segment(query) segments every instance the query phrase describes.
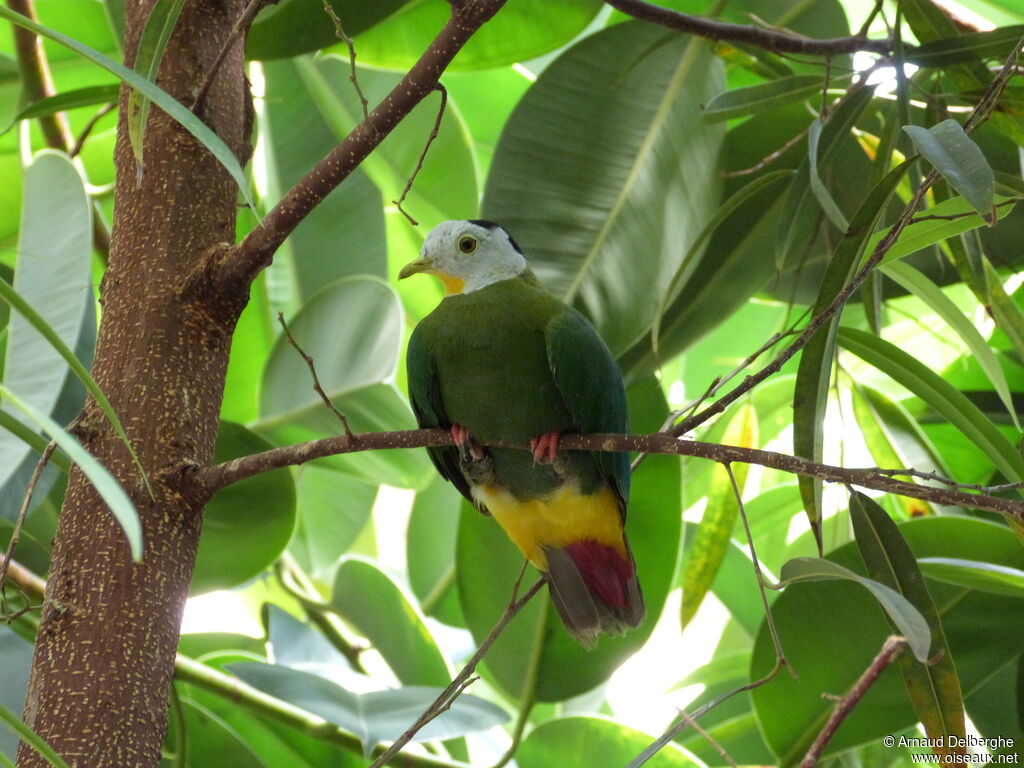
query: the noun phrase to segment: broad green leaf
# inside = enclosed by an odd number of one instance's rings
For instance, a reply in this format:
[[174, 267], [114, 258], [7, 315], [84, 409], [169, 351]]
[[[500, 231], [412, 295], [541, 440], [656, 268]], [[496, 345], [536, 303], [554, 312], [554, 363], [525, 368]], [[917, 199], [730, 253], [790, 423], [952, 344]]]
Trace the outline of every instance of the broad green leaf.
[[1020, 426], [1005, 375], [988, 343], [964, 314], [936, 285], [917, 269], [903, 262], [893, 262], [882, 267], [882, 272], [920, 299], [941, 317], [947, 325], [959, 335], [983, 370], [1004, 404], [1015, 426], [1019, 430]]
[[154, 103], [176, 120], [211, 152], [235, 181], [250, 207], [255, 208], [247, 179], [235, 155], [223, 141], [194, 114], [167, 93], [136, 73], [93, 49], [62, 33], [39, 24], [0, 5], [0, 17], [52, 40], [84, 57], [113, 74], [133, 88], [143, 93]]
[[326, 637], [314, 629], [309, 623], [299, 620], [275, 604], [269, 602], [265, 607], [264, 619], [267, 629], [267, 639], [275, 664], [300, 669], [305, 665], [333, 665], [343, 668], [349, 668], [350, 664], [343, 654], [328, 641]]
[[[716, 576], [726, 554], [739, 513], [739, 502], [727, 466], [715, 465], [705, 509], [697, 530], [691, 553], [684, 566], [682, 582], [681, 624], [684, 629], [696, 613]], [[759, 447], [757, 415], [751, 404], [747, 403], [735, 413], [727, 426], [723, 440], [726, 444], [749, 448]], [[739, 492], [743, 492], [749, 466], [737, 464], [731, 469]]]
[[818, 171], [818, 158], [819, 146], [823, 124], [820, 118], [816, 118], [810, 125], [808, 136], [809, 181], [813, 195], [834, 226], [841, 232], [845, 233], [849, 227], [849, 223], [828, 190]]
[[577, 43], [549, 65], [522, 99], [506, 125], [493, 160], [482, 208], [484, 217], [503, 223], [518, 241], [539, 278], [556, 295], [586, 313], [616, 356], [651, 328], [658, 306], [658, 296], [678, 269], [687, 248], [716, 209], [719, 192], [718, 155], [723, 133], [721, 126], [707, 126], [699, 116], [699, 106], [721, 87], [721, 68], [704, 43], [638, 22], [612, 26]]
[[417, 493], [409, 521], [406, 537], [406, 558], [410, 585], [424, 613], [451, 625], [464, 626], [459, 606], [455, 581], [456, 571], [456, 544], [462, 498], [455, 489], [440, 476], [424, 489]]
[[957, 36], [932, 40], [908, 51], [906, 55], [907, 61], [921, 67], [943, 67], [951, 64], [976, 61], [979, 57], [997, 59], [1001, 64], [1024, 35], [1024, 25], [1013, 25], [981, 32], [965, 33]]
[[865, 332], [850, 328], [841, 328], [838, 337], [840, 345], [889, 376], [926, 402], [959, 430], [985, 453], [1000, 471], [1013, 482], [1024, 480], [1024, 462], [1016, 448], [969, 399], [915, 357], [892, 344]]
[[[622, 661], [643, 645], [659, 616], [672, 581], [679, 545], [680, 515], [680, 480], [678, 459], [667, 456], [649, 456], [633, 475], [626, 527], [648, 613], [642, 625], [621, 637], [602, 637], [595, 649], [587, 651], [563, 629], [545, 591], [535, 597], [508, 626], [484, 658], [483, 669], [503, 691], [521, 700], [533, 697], [540, 701], [558, 701], [585, 692], [607, 679]], [[467, 625], [477, 642], [487, 635], [509, 604], [513, 586], [523, 565], [523, 556], [495, 522], [464, 503], [458, 536], [456, 574], [461, 606]], [[668, 412], [656, 380], [649, 379], [630, 389], [631, 430], [640, 433], [656, 431]], [[538, 575], [529, 567], [523, 580], [525, 590]]]
[[394, 581], [375, 565], [367, 561], [356, 559], [346, 559], [336, 573], [330, 604], [332, 608], [379, 652], [402, 684], [444, 687], [452, 680], [445, 660], [418, 611]]
[[[155, 84], [165, 49], [176, 24], [185, 0], [158, 0], [151, 8], [139, 41], [133, 69], [148, 81]], [[128, 133], [137, 165], [137, 176], [141, 179], [144, 160], [143, 143], [151, 101], [145, 93], [133, 89], [129, 94], [127, 119]]]
[[[530, 732], [516, 751], [516, 762], [519, 768], [594, 768], [598, 766], [624, 766], [651, 743], [651, 737], [645, 733], [604, 718], [577, 715], [548, 720]], [[670, 743], [645, 764], [649, 768], [689, 768], [698, 764], [677, 746]]]
[[[568, 43], [585, 29], [601, 8], [600, 0], [509, 0], [502, 9], [473, 35], [448, 68], [452, 71], [486, 69], [528, 60], [550, 52]], [[451, 6], [444, 0], [421, 0], [405, 5], [383, 22], [359, 35], [356, 41], [356, 47], [360, 60], [371, 66], [404, 71], [413, 66], [451, 16]]]
[[[793, 392], [793, 442], [795, 454], [818, 462], [822, 460], [824, 439], [823, 428], [835, 348], [835, 340], [841, 316], [841, 309], [809, 341], [802, 350], [797, 377]], [[904, 163], [888, 173], [874, 188], [854, 216], [848, 231], [839, 242], [824, 274], [812, 311], [815, 316], [824, 311], [853, 276], [869, 241], [898, 185], [910, 165]], [[820, 480], [801, 476], [798, 480], [807, 515], [820, 547], [821, 541], [819, 529], [821, 517], [822, 484]]]
[[[5, 661], [0, 668], [0, 708], [11, 713], [19, 713], [23, 710], [26, 692], [29, 680], [33, 649], [32, 644], [20, 636], [7, 626], [0, 626], [0, 657]], [[0, 752], [13, 761], [18, 746], [19, 738], [15, 731], [7, 727], [0, 726]]]
[[97, 492], [101, 496], [124, 531], [134, 560], [141, 560], [143, 552], [142, 532], [138, 514], [132, 502], [118, 482], [103, 465], [84, 449], [75, 438], [47, 416], [4, 386], [0, 384], [0, 396], [10, 402], [41, 430], [50, 436], [87, 477]]
[[[275, 255], [268, 277], [276, 307], [292, 312], [321, 287], [342, 277], [359, 274], [371, 274], [383, 278], [387, 277], [387, 255], [382, 195], [361, 167], [356, 170], [299, 224]], [[304, 60], [271, 62], [263, 66], [266, 100], [275, 107], [268, 109], [260, 123], [260, 146], [264, 153], [267, 170], [266, 203], [272, 206], [336, 145], [339, 138], [318, 113], [318, 103], [306, 88], [298, 69], [309, 64]], [[334, 87], [351, 91], [351, 84], [339, 73]]]
[[[792, 584], [773, 605], [773, 613], [787, 658], [800, 677], [797, 681], [784, 674], [752, 693], [760, 727], [780, 766], [798, 763], [834, 708], [834, 702], [821, 694], [843, 694], [859, 678], [891, 631], [873, 597], [858, 587], [841, 582]], [[929, 585], [967, 702], [994, 673], [1019, 657], [1019, 636], [1024, 630], [1024, 614], [1017, 599], [929, 581]], [[932, 516], [899, 523], [899, 529], [916, 557], [966, 557], [1024, 570], [1024, 550], [1007, 526], [969, 518]], [[918, 722], [895, 664], [878, 679], [836, 733], [825, 752], [826, 758], [861, 744], [877, 743], [884, 735], [898, 733]], [[762, 624], [751, 667], [751, 679], [765, 673], [775, 660], [768, 631]], [[864, 565], [852, 542], [828, 556], [837, 563], [858, 572]], [[827, 653], [822, 652], [823, 638], [827, 638]]]
[[[315, 294], [289, 323], [289, 328], [297, 343], [314, 361], [321, 386], [338, 409], [346, 415], [354, 433], [416, 428], [414, 417], [392, 382], [401, 342], [402, 312], [393, 290], [383, 281], [366, 276], [338, 280]], [[287, 444], [343, 433], [343, 426], [313, 389], [312, 380], [301, 356], [281, 333], [277, 339], [265, 369], [261, 389], [261, 417], [252, 428], [277, 444]], [[363, 451], [321, 460], [321, 464], [368, 481], [406, 487], [423, 486], [432, 471], [424, 451]]]
[[[334, 23], [326, 10], [323, 0], [283, 0], [279, 3], [266, 5], [257, 16], [246, 37], [246, 57], [252, 59], [271, 59], [288, 58], [337, 44], [339, 40]], [[378, 0], [368, 3], [357, 0], [331, 0], [331, 9], [341, 22], [345, 33], [351, 37], [364, 32], [410, 2], [410, 0]], [[357, 52], [362, 54], [361, 45]]]
[[918, 609], [896, 590], [875, 580], [860, 575], [830, 560], [818, 558], [795, 558], [782, 565], [780, 587], [799, 582], [840, 579], [854, 582], [861, 585], [871, 593], [903, 636], [907, 639], [909, 647], [917, 659], [923, 663], [928, 660], [931, 638], [928, 624]]
[[53, 96], [41, 99], [27, 106], [17, 114], [12, 123], [4, 132], [10, 129], [15, 122], [49, 115], [80, 107], [111, 103], [116, 103], [119, 92], [119, 85], [100, 85], [85, 87], [60, 93]]
[[[267, 293], [268, 270], [263, 270], [250, 287], [249, 301], [236, 324], [231, 343], [231, 351], [224, 386], [224, 393], [220, 416], [221, 420], [247, 423], [256, 419], [259, 413], [259, 393], [253, 383], [259, 380], [276, 334], [281, 327], [272, 319]], [[282, 254], [280, 250], [275, 256], [274, 265]]]
[[810, 75], [791, 75], [755, 85], [727, 90], [714, 97], [705, 105], [703, 110], [705, 119], [711, 122], [730, 119], [763, 112], [821, 93], [825, 83], [820, 76]]
[[[954, 197], [922, 212], [915, 223], [908, 224], [895, 244], [884, 256], [881, 263], [886, 264], [904, 257], [942, 241], [985, 225], [986, 221], [981, 217], [963, 197]], [[1003, 220], [1016, 206], [1002, 204], [1013, 199], [996, 195], [995, 200], [995, 216]], [[874, 234], [866, 253], [870, 254], [887, 233], [882, 231]]]
[[[919, 610], [929, 625], [932, 661], [915, 660], [902, 653], [898, 658], [910, 700], [928, 736], [942, 743], [951, 736], [965, 738], [964, 705], [954, 660], [947, 645], [938, 612], [912, 553], [895, 524], [878, 504], [862, 493], [855, 492], [851, 495], [850, 512], [857, 545], [871, 577], [899, 592]], [[945, 745], [932, 750], [937, 754], [964, 754], [966, 750]]]
[[987, 562], [955, 558], [920, 558], [918, 563], [924, 575], [931, 579], [962, 587], [1011, 597], [1024, 598], [1024, 570]]
[[927, 129], [911, 125], [905, 126], [904, 130], [912, 139], [918, 150], [991, 226], [996, 220], [993, 205], [995, 190], [994, 173], [977, 144], [964, 132], [959, 123], [952, 119], [947, 119]]
[[[276, 559], [287, 545], [295, 528], [296, 514], [296, 492], [290, 469], [282, 468], [256, 475], [218, 491], [206, 505], [201, 536], [190, 591], [194, 595], [218, 589], [230, 588], [258, 575]], [[213, 462], [218, 463], [271, 449], [272, 445], [240, 425], [221, 421]], [[225, 557], [225, 552], [233, 552], [232, 557]]]
[[[257, 662], [227, 664], [229, 671], [256, 688], [323, 718], [357, 736], [363, 742], [365, 757], [379, 742], [395, 740], [415, 721], [440, 693], [440, 689], [417, 686], [359, 694], [351, 692], [332, 682], [309, 672]], [[499, 725], [508, 719], [508, 715], [495, 705], [470, 694], [461, 694], [448, 709], [418, 732], [414, 741], [431, 741], [450, 738]]]

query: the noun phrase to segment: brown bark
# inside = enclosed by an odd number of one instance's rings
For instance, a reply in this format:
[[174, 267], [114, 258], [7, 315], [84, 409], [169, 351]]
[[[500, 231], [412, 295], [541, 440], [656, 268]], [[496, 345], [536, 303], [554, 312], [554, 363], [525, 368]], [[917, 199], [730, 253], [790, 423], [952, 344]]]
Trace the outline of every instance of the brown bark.
[[[235, 239], [236, 189], [226, 171], [183, 129], [154, 107], [145, 136], [145, 171], [137, 187], [135, 163], [125, 130], [126, 94], [122, 88], [119, 136], [114, 158], [117, 171], [116, 209], [109, 265], [101, 289], [103, 315], [92, 372], [115, 407], [153, 483], [154, 499], [148, 495], [127, 453], [94, 403], [88, 402], [77, 429], [84, 443], [123, 483], [136, 504], [143, 524], [145, 552], [141, 563], [132, 563], [123, 533], [81, 472], [73, 471], [53, 548], [51, 569], [36, 647], [25, 713], [26, 722], [74, 766], [156, 766], [166, 729], [168, 688], [172, 675], [180, 623], [199, 537], [203, 498], [186, 490], [185, 468], [210, 463], [232, 331], [246, 298], [224, 299], [186, 285], [186, 278], [211, 249]], [[158, 84], [186, 104], [201, 84], [243, 6], [242, 0], [200, 0], [186, 3], [163, 61]], [[205, 120], [243, 158], [249, 153], [248, 97], [240, 44], [223, 63], [206, 102]], [[128, 3], [126, 52], [134, 51], [152, 3]], [[33, 749], [20, 745], [18, 766], [46, 765]]]

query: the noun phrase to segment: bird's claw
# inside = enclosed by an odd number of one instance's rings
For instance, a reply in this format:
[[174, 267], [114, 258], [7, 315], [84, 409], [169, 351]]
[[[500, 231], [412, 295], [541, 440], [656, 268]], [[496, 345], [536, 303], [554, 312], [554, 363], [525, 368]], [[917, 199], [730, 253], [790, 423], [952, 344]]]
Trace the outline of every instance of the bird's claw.
[[482, 447], [476, 440], [472, 438], [467, 429], [461, 425], [457, 424], [453, 424], [450, 429], [453, 440], [461, 455], [463, 462], [479, 461], [485, 458], [485, 453]]
[[560, 437], [560, 432], [556, 431], [551, 431], [542, 434], [538, 437], [531, 440], [531, 446], [533, 453], [534, 464], [554, 464], [558, 456], [558, 445]]

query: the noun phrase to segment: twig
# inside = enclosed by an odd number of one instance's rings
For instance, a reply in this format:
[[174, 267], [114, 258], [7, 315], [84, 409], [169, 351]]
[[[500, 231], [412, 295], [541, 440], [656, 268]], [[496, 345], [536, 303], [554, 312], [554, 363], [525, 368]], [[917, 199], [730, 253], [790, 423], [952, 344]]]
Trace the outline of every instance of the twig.
[[838, 728], [871, 686], [907, 644], [906, 638], [898, 636], [889, 636], [878, 653], [864, 672], [847, 694], [837, 701], [836, 705], [828, 720], [808, 750], [800, 764], [800, 768], [813, 768], [817, 763], [824, 749]]
[[683, 721], [703, 738], [711, 747], [717, 751], [726, 763], [734, 768], [740, 768], [736, 762], [720, 743], [716, 740], [705, 730], [688, 714], [684, 710], [679, 710], [679, 716]]
[[[566, 434], [559, 440], [560, 447], [571, 450], [641, 452], [671, 454], [707, 459], [721, 463], [734, 462], [754, 464], [790, 473], [819, 478], [827, 482], [849, 484], [940, 504], [962, 506], [995, 512], [1024, 521], [1024, 501], [915, 484], [867, 469], [839, 467], [771, 451], [683, 439], [668, 433], [636, 435], [598, 433], [587, 435]], [[357, 438], [337, 436], [281, 447], [224, 462], [198, 471], [196, 478], [196, 491], [208, 494], [246, 478], [285, 466], [294, 466], [328, 456], [367, 450], [396, 449], [450, 446], [454, 444], [449, 429], [423, 429], [359, 434]], [[490, 446], [530, 450], [529, 446], [492, 440]]]
[[56, 441], [51, 441], [45, 447], [27, 485], [19, 512], [16, 518], [7, 549], [0, 567], [0, 611], [5, 620], [9, 617], [9, 610], [5, 588], [7, 575], [28, 511], [33, 493], [43, 472], [51, 457], [56, 447]]
[[342, 424], [346, 437], [355, 439], [346, 416], [341, 412], [337, 408], [321, 387], [312, 357], [306, 353], [293, 337], [285, 321], [283, 312], [278, 312], [278, 319], [289, 342], [304, 359], [309, 369], [313, 383], [313, 388], [328, 408], [338, 417]]
[[[910, 224], [915, 224], [926, 221], [933, 220], [952, 221], [976, 215], [978, 213], [974, 210], [956, 214], [944, 215], [930, 214], [918, 216], [911, 219]], [[1015, 197], [1003, 201], [995, 204], [992, 207], [997, 208], [1016, 205], [1024, 199]]]
[[71, 158], [75, 157], [83, 150], [84, 143], [100, 119], [115, 109], [115, 103], [108, 103], [101, 108], [86, 124], [78, 136], [73, 146], [68, 153]]
[[726, 178], [730, 178], [753, 174], [761, 170], [776, 160], [784, 154], [790, 149], [804, 139], [809, 130], [809, 125], [789, 139], [776, 150], [766, 156], [756, 164], [747, 168], [727, 172], [722, 175]]
[[328, 0], [323, 0], [323, 8], [334, 24], [336, 36], [345, 43], [348, 49], [351, 72], [349, 78], [361, 103], [362, 112], [364, 121], [368, 120], [368, 102], [358, 82], [356, 63], [356, 52], [353, 39], [346, 33], [339, 18]]
[[539, 578], [520, 599], [510, 603], [501, 617], [459, 674], [412, 726], [371, 764], [368, 768], [379, 768], [384, 765], [402, 749], [415, 735], [420, 729], [450, 707], [455, 698], [472, 682], [470, 678], [476, 667], [487, 651], [511, 620], [541, 588], [545, 581]]
[[677, 12], [639, 0], [606, 0], [607, 4], [635, 18], [641, 19], [682, 32], [718, 41], [748, 43], [773, 52], [799, 53], [826, 56], [865, 51], [887, 55], [891, 53], [892, 45], [890, 40], [868, 40], [861, 34], [849, 37], [818, 39], [751, 26], [731, 24]]
[[250, 0], [231, 29], [225, 42], [207, 73], [191, 107], [191, 111], [195, 114], [200, 113], [214, 79], [226, 57], [241, 35], [248, 29], [256, 15], [263, 7], [265, 0]]
[[407, 212], [401, 207], [411, 189], [415, 179], [421, 170], [429, 148], [437, 137], [440, 129], [447, 102], [447, 92], [444, 86], [438, 83], [435, 89], [439, 91], [441, 95], [439, 107], [433, 128], [427, 139], [416, 165], [403, 190], [398, 200], [393, 201], [397, 208], [413, 226], [418, 226], [418, 222]]

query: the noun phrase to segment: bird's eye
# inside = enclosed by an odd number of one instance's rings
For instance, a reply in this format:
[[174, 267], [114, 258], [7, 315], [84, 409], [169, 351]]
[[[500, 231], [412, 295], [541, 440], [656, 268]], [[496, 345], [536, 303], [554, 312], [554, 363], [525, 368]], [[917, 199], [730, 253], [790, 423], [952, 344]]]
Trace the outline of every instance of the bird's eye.
[[475, 237], [468, 235], [463, 235], [458, 242], [458, 247], [461, 253], [466, 254], [472, 254], [477, 249], [478, 243], [477, 239]]

